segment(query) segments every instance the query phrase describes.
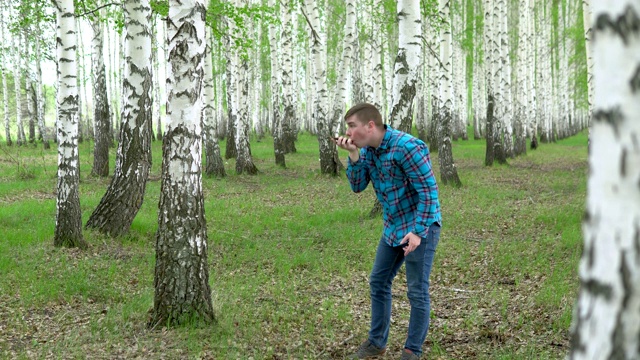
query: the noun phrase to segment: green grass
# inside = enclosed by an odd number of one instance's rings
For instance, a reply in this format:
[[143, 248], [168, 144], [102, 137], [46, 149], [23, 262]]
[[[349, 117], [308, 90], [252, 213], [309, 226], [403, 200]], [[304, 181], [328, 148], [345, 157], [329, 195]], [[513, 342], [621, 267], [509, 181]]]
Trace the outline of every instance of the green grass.
[[[381, 220], [368, 218], [374, 195], [371, 189], [359, 194], [352, 193], [344, 176], [330, 177], [319, 175], [318, 146], [314, 136], [302, 134], [297, 144], [298, 153], [286, 155], [287, 169], [274, 166], [272, 139], [251, 142], [252, 152], [259, 176], [236, 176], [234, 159], [226, 161], [227, 178], [203, 178], [209, 243], [210, 280], [217, 324], [205, 327], [195, 324], [176, 328], [146, 329], [146, 324], [153, 301], [154, 248], [160, 185], [161, 143], [153, 143], [153, 167], [144, 202], [128, 236], [114, 240], [94, 232], [84, 231], [89, 250], [53, 248], [57, 151], [31, 147], [0, 147], [0, 358], [84, 358], [89, 354], [99, 358], [151, 358], [272, 359], [341, 358], [365, 339], [369, 323], [368, 278], [381, 228]], [[568, 348], [568, 331], [577, 285], [577, 266], [582, 247], [581, 218], [585, 204], [587, 164], [586, 132], [554, 144], [542, 144], [540, 148], [505, 164], [485, 168], [483, 141], [457, 141], [452, 146], [463, 188], [440, 187], [444, 224], [432, 276], [432, 322], [425, 349], [429, 359], [562, 359]], [[85, 222], [108, 187], [109, 179], [90, 178], [92, 143], [80, 144], [81, 166], [80, 198]], [[403, 269], [394, 284], [394, 308], [388, 355], [389, 360], [398, 354], [403, 344], [409, 313]], [[437, 154], [433, 154], [434, 168], [438, 175]], [[115, 148], [110, 157], [113, 172]]]

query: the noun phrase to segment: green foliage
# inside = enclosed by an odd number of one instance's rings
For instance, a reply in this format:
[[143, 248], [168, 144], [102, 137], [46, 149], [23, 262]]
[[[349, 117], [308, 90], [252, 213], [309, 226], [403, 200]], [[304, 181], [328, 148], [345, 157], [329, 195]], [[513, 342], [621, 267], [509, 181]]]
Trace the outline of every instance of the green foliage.
[[[228, 178], [203, 180], [208, 237], [209, 272], [217, 324], [205, 328], [195, 325], [147, 330], [148, 311], [153, 305], [154, 251], [161, 163], [154, 160], [144, 202], [128, 236], [115, 240], [85, 230], [88, 251], [52, 247], [55, 220], [57, 151], [11, 147], [0, 153], [0, 205], [0, 312], [5, 326], [0, 327], [0, 339], [12, 339], [12, 343], [0, 349], [2, 358], [82, 357], [89, 353], [101, 358], [320, 358], [342, 358], [367, 336], [369, 311], [368, 278], [381, 228], [381, 220], [367, 217], [374, 198], [371, 189], [359, 194], [352, 193], [344, 176], [328, 177], [319, 175], [316, 137], [301, 133], [295, 154], [287, 156], [287, 170], [274, 165], [272, 138], [252, 142], [252, 155], [262, 174], [252, 177], [235, 175], [234, 159], [225, 163]], [[580, 228], [586, 192], [587, 156], [587, 133], [541, 147], [502, 166], [483, 167], [484, 141], [453, 142], [453, 151], [464, 188], [440, 187], [444, 225], [432, 275], [432, 324], [425, 348], [428, 358], [449, 359], [564, 359], [567, 347], [571, 308], [579, 286], [576, 273], [582, 240]], [[85, 222], [109, 185], [109, 179], [90, 178], [92, 143], [80, 144], [80, 202]], [[409, 313], [405, 276], [402, 269], [393, 287], [394, 306], [389, 345], [390, 354], [399, 354], [404, 340]], [[18, 179], [11, 156], [33, 167], [33, 179]], [[161, 158], [161, 143], [153, 144], [153, 158]], [[439, 179], [437, 157], [432, 158]]]

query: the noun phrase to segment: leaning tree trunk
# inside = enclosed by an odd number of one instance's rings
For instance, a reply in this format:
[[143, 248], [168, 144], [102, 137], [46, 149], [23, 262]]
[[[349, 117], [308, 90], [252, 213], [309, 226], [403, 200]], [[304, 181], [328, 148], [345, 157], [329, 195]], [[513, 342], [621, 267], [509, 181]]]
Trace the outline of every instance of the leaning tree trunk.
[[452, 55], [451, 53], [452, 43], [450, 11], [450, 0], [440, 0], [440, 12], [444, 19], [441, 31], [441, 37], [440, 58], [442, 62], [440, 81], [440, 102], [441, 106], [439, 113], [440, 130], [438, 135], [440, 148], [438, 152], [441, 181], [444, 185], [450, 184], [457, 187], [461, 186], [462, 184], [458, 175], [453, 157], [451, 135], [453, 130], [452, 117], [452, 100], [453, 96], [452, 81]]
[[640, 303], [640, 197], [640, 148], [638, 142], [640, 135], [640, 30], [640, 2], [633, 0], [619, 1], [593, 1], [594, 104], [589, 156], [590, 171], [588, 180], [586, 213], [583, 218], [584, 248], [579, 266], [580, 288], [573, 317], [570, 359], [640, 359], [640, 313], [637, 308]]
[[208, 176], [225, 177], [226, 175], [224, 164], [221, 154], [217, 136], [216, 122], [214, 115], [215, 110], [213, 105], [215, 100], [212, 57], [211, 44], [211, 29], [207, 26], [206, 33], [206, 50], [204, 64], [204, 74], [202, 95], [203, 97], [203, 134], [205, 146], [205, 154], [206, 166], [205, 171]]
[[151, 134], [152, 130], [151, 97], [152, 80], [151, 57], [151, 31], [150, 26], [151, 8], [148, 0], [128, 0], [124, 3], [125, 23], [125, 61], [123, 81], [123, 103], [121, 116], [120, 139], [117, 152], [115, 173], [107, 191], [85, 225], [89, 228], [94, 228], [105, 234], [112, 236], [120, 236], [128, 233], [130, 227], [143, 202], [146, 185], [152, 161], [151, 156]]
[[57, 122], [58, 158], [56, 220], [54, 240], [54, 246], [76, 247], [87, 248], [82, 233], [82, 215], [79, 198], [79, 166], [78, 143], [78, 90], [76, 84], [76, 40], [75, 33], [76, 29], [73, 0], [58, 0], [55, 4], [57, 8], [57, 59], [58, 63]]
[[103, 42], [102, 23], [96, 18], [91, 21], [91, 25], [93, 29], [92, 48], [93, 84], [95, 97], [93, 101], [94, 121], [94, 156], [93, 167], [91, 173], [92, 176], [105, 177], [109, 176], [109, 150], [111, 143], [110, 128], [111, 130], [109, 103], [107, 96], [106, 73], [102, 49], [103, 49]]
[[167, 113], [170, 120], [164, 125], [162, 179], [158, 221], [159, 226], [156, 238], [156, 260], [154, 280], [154, 304], [149, 325], [153, 328], [170, 324], [179, 324], [196, 319], [208, 323], [214, 321], [207, 257], [207, 233], [202, 185], [201, 154], [201, 135], [200, 116], [202, 105], [200, 93], [203, 79], [203, 58], [205, 54], [206, 39], [204, 22], [206, 10], [204, 0], [170, 0], [169, 14], [167, 20], [169, 47], [169, 72], [167, 80]]

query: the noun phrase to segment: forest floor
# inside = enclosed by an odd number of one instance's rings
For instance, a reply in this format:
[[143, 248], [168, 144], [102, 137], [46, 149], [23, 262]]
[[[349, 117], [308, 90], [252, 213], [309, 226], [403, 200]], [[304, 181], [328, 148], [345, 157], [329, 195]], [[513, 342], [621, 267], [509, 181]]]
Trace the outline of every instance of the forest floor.
[[[342, 359], [366, 339], [370, 317], [368, 279], [381, 229], [381, 219], [367, 216], [374, 202], [372, 190], [353, 195], [344, 176], [330, 177], [319, 175], [318, 146], [314, 136], [302, 134], [297, 144], [297, 153], [286, 155], [287, 169], [274, 166], [272, 140], [252, 141], [252, 153], [260, 174], [253, 176], [237, 176], [233, 159], [226, 161], [227, 177], [222, 179], [203, 178], [209, 244], [208, 261], [216, 323], [149, 329], [147, 323], [154, 296], [155, 235], [160, 184], [161, 143], [154, 143], [154, 162], [145, 200], [128, 236], [113, 240], [90, 230], [83, 233], [90, 249], [83, 250], [52, 247], [55, 222], [56, 151], [30, 147], [0, 147], [0, 358], [13, 359], [186, 359]], [[439, 185], [444, 224], [431, 277], [431, 325], [423, 359], [563, 359], [568, 350], [572, 310], [578, 287], [577, 269], [582, 247], [581, 221], [586, 199], [587, 133], [581, 133], [510, 160], [507, 165], [484, 166], [484, 142], [471, 140], [454, 142], [453, 152], [463, 188]], [[409, 309], [403, 268], [394, 282], [392, 320], [387, 354], [382, 359], [399, 358], [408, 324]], [[92, 144], [84, 142], [81, 146], [81, 205], [85, 222], [109, 185], [109, 179], [90, 178]], [[433, 167], [439, 180], [438, 155], [432, 154]]]

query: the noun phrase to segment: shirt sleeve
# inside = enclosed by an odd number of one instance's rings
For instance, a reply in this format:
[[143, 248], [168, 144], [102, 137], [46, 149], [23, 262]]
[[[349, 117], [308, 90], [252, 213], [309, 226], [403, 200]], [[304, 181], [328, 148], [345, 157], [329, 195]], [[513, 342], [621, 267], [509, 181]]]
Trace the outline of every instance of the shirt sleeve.
[[432, 169], [429, 152], [425, 143], [419, 143], [409, 142], [406, 147], [402, 163], [402, 168], [419, 197], [412, 232], [422, 238], [427, 236], [429, 221], [433, 222], [433, 218], [437, 210], [438, 194], [438, 190], [435, 177]]
[[365, 190], [370, 182], [370, 178], [368, 169], [366, 165], [364, 149], [360, 149], [360, 157], [358, 161], [354, 163], [352, 162], [350, 157], [347, 157], [347, 167], [346, 174], [349, 180], [352, 191], [357, 193]]

